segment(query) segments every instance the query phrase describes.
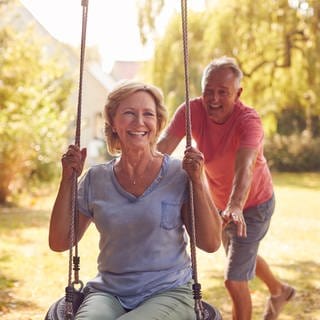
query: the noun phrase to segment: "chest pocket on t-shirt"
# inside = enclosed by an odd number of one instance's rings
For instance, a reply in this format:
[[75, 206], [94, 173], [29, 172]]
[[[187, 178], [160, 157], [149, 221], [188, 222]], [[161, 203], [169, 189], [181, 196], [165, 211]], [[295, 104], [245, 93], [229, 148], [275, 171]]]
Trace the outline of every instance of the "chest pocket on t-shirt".
[[181, 208], [179, 203], [168, 202], [162, 201], [161, 206], [161, 221], [160, 226], [165, 229], [168, 230], [174, 229], [182, 225], [181, 214]]

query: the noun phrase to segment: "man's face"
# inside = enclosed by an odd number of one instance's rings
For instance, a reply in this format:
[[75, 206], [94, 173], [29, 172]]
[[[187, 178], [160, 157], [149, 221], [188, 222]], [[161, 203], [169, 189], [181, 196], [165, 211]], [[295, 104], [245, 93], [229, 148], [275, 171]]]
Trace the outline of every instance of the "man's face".
[[202, 96], [203, 103], [207, 111], [209, 118], [216, 123], [221, 124], [227, 121], [231, 114], [234, 108], [235, 103], [241, 95], [242, 89], [239, 85], [234, 74], [231, 70], [226, 68], [227, 69], [222, 69], [211, 72], [203, 89]]

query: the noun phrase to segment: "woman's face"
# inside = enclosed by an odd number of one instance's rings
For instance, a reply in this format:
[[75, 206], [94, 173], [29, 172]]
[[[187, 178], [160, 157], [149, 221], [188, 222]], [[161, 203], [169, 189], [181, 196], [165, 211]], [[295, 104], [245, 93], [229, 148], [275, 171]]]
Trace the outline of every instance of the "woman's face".
[[121, 101], [116, 111], [113, 121], [113, 130], [117, 133], [120, 143], [122, 151], [129, 149], [143, 149], [148, 148], [155, 142], [155, 138], [157, 131], [157, 120], [156, 105], [152, 96], [148, 93], [144, 91], [138, 91]]

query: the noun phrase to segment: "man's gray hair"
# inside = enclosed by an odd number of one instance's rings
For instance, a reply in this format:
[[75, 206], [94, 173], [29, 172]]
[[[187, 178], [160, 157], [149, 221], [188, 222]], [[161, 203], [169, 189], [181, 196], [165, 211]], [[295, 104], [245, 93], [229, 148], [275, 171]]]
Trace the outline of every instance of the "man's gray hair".
[[225, 56], [222, 56], [222, 57], [212, 60], [204, 69], [201, 81], [201, 87], [203, 92], [204, 89], [208, 79], [211, 75], [213, 73], [218, 70], [227, 68], [231, 70], [234, 74], [236, 78], [237, 82], [237, 85], [240, 86], [241, 79], [243, 78], [243, 74], [236, 61], [234, 58]]

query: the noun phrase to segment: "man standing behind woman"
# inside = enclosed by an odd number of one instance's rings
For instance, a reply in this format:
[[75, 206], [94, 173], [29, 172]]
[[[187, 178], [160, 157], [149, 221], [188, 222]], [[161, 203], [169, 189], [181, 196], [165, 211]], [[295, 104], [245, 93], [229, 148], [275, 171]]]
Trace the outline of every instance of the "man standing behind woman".
[[[295, 292], [294, 288], [278, 280], [271, 271], [267, 263], [258, 253], [259, 243], [266, 234], [269, 227], [275, 204], [271, 175], [265, 158], [263, 154], [263, 142], [264, 134], [260, 118], [255, 110], [244, 105], [239, 99], [242, 92], [241, 81], [243, 74], [233, 58], [222, 57], [212, 61], [205, 69], [202, 78], [202, 96], [190, 101], [192, 127], [192, 135], [205, 159], [204, 168], [212, 197], [220, 212], [224, 224], [222, 240], [227, 254], [227, 264], [225, 272], [225, 284], [232, 301], [233, 320], [250, 320], [252, 315], [252, 303], [248, 283], [256, 274], [267, 286], [270, 292], [263, 320], [276, 320], [284, 305], [293, 298]], [[177, 110], [163, 137], [158, 144], [158, 151], [171, 154], [185, 134], [185, 105], [183, 104]]]

